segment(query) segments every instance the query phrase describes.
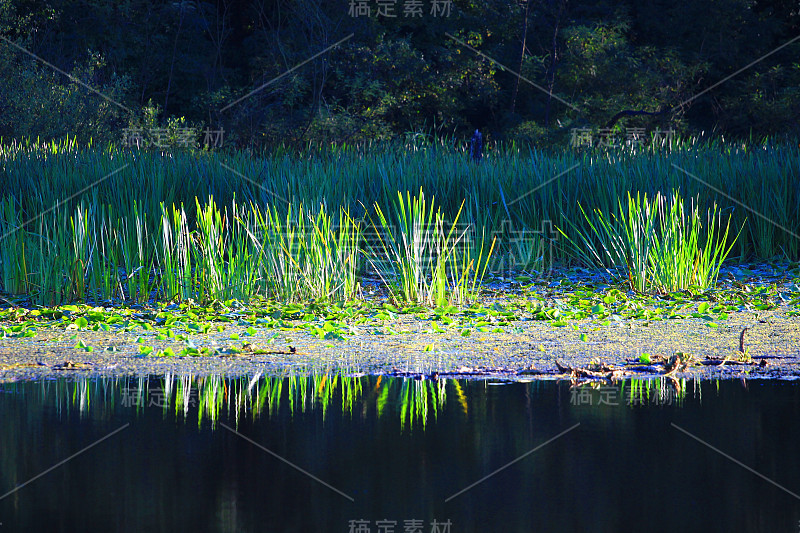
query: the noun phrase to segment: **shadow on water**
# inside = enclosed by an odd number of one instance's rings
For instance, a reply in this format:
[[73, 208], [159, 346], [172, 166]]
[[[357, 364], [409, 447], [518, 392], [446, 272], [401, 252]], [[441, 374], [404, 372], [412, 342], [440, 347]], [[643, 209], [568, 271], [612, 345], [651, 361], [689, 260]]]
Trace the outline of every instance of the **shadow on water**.
[[567, 382], [508, 383], [446, 379], [430, 380], [317, 373], [305, 376], [243, 378], [172, 376], [18, 382], [0, 386], [0, 531], [35, 530], [62, 531], [332, 531], [337, 532], [440, 531], [625, 531], [646, 523], [648, 531], [701, 530], [800, 531], [800, 388], [788, 382], [638, 380], [573, 387]]

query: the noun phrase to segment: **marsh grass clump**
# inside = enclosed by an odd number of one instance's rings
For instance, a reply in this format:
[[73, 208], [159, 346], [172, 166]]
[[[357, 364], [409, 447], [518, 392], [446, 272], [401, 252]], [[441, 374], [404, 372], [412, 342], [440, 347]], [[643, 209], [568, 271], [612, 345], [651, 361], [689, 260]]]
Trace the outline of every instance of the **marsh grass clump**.
[[476, 298], [479, 285], [485, 274], [495, 241], [486, 252], [482, 240], [477, 254], [468, 235], [469, 227], [459, 232], [459, 219], [462, 213], [463, 202], [451, 224], [447, 224], [441, 209], [434, 209], [435, 200], [426, 201], [424, 193], [420, 188], [419, 195], [412, 197], [409, 191], [405, 196], [398, 192], [393, 211], [388, 217], [379, 204], [375, 204], [375, 219], [370, 217], [374, 239], [367, 243], [366, 251], [369, 263], [389, 288], [393, 300], [399, 302], [420, 303], [435, 306], [445, 305], [449, 303], [464, 303]]
[[184, 207], [162, 208], [162, 256], [158, 264], [162, 277], [161, 290], [166, 299], [186, 300], [190, 298], [201, 301], [237, 299], [245, 301], [257, 296], [288, 302], [315, 300], [352, 300], [359, 288], [357, 278], [360, 229], [345, 209], [340, 210], [337, 225], [322, 205], [316, 213], [299, 206], [294, 212], [290, 205], [285, 215], [269, 205], [264, 210], [252, 203], [244, 207], [233, 202], [231, 208], [221, 211], [210, 196], [204, 206], [196, 200], [196, 227], [190, 230]]
[[295, 211], [290, 205], [284, 216], [275, 208], [268, 206], [263, 210], [251, 203], [246, 217], [238, 219], [249, 240], [250, 257], [256, 258], [257, 271], [248, 275], [265, 295], [287, 301], [298, 301], [306, 299], [323, 300], [351, 300], [360, 289], [358, 275], [362, 267], [359, 254], [362, 230], [359, 222], [353, 219], [347, 209], [339, 209], [337, 219], [330, 215], [322, 204], [316, 212], [305, 210], [301, 204]]
[[145, 214], [134, 203], [127, 217], [116, 217], [112, 207], [81, 202], [70, 212], [63, 206], [54, 209], [54, 215], [23, 224], [13, 199], [7, 198], [0, 203], [0, 229], [6, 237], [0, 241], [0, 280], [5, 291], [30, 297], [34, 304], [53, 305], [71, 301], [83, 301], [98, 304], [115, 301], [134, 303], [193, 300], [199, 302], [236, 300], [247, 301], [255, 297], [271, 298], [283, 301], [332, 300], [351, 301], [359, 289], [361, 227], [343, 208], [336, 220], [321, 206], [315, 214], [301, 207], [282, 214], [268, 205], [264, 210], [253, 204], [241, 205], [233, 201], [229, 207], [220, 208], [211, 196], [204, 203], [196, 199], [191, 213], [184, 205], [160, 205], [159, 225], [152, 229]]
[[730, 215], [723, 228], [722, 216], [715, 205], [703, 215], [694, 200], [688, 208], [676, 190], [668, 197], [660, 193], [650, 200], [646, 194], [633, 196], [628, 192], [626, 209], [619, 201], [617, 212], [607, 216], [597, 208], [591, 217], [578, 205], [590, 230], [586, 232], [573, 223], [571, 227], [574, 237], [569, 237], [563, 230], [558, 229], [570, 244], [574, 254], [585, 263], [609, 268], [622, 267], [633, 290], [640, 291], [671, 292], [695, 286], [706, 289], [716, 282], [721, 265], [730, 252], [738, 235], [728, 244]]

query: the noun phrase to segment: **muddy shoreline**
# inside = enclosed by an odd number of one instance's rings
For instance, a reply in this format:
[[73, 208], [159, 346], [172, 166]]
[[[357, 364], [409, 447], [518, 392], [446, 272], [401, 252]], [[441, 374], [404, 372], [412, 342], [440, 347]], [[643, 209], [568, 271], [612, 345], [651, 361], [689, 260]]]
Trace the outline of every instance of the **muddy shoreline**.
[[[100, 377], [174, 374], [243, 376], [257, 374], [278, 376], [319, 372], [363, 373], [419, 377], [430, 376], [524, 380], [570, 378], [558, 367], [626, 369], [624, 377], [643, 377], [661, 374], [667, 370], [656, 364], [641, 364], [640, 355], [647, 352], [654, 361], [681, 353], [690, 363], [673, 376], [700, 379], [752, 377], [780, 379], [800, 379], [800, 319], [786, 315], [787, 309], [777, 309], [766, 312], [731, 313], [727, 321], [712, 329], [702, 319], [624, 320], [601, 326], [596, 319], [576, 320], [567, 327], [555, 327], [545, 321], [515, 321], [503, 332], [474, 333], [465, 338], [457, 329], [434, 333], [427, 331], [429, 321], [403, 315], [392, 322], [393, 335], [362, 333], [339, 340], [320, 340], [305, 332], [279, 332], [264, 328], [246, 337], [247, 343], [230, 341], [231, 333], [245, 334], [245, 326], [233, 326], [221, 334], [198, 335], [192, 342], [215, 351], [213, 355], [160, 357], [142, 356], [138, 348], [145, 342], [160, 350], [177, 344], [171, 341], [159, 342], [153, 332], [116, 333], [81, 331], [80, 341], [95, 348], [90, 352], [75, 347], [75, 340], [56, 329], [39, 331], [34, 338], [7, 338], [0, 340], [0, 382], [68, 377]], [[750, 358], [743, 358], [740, 343], [745, 327], [744, 346]], [[245, 348], [231, 352], [226, 348], [235, 344]]]
[[[702, 294], [689, 293], [662, 297], [636, 295], [626, 290], [624, 282], [611, 283], [596, 271], [573, 269], [561, 277], [525, 285], [499, 281], [489, 285], [480, 312], [459, 310], [444, 316], [428, 311], [387, 312], [386, 296], [377, 285], [367, 287], [369, 310], [341, 312], [332, 320], [328, 311], [310, 317], [308, 309], [289, 313], [274, 308], [255, 315], [250, 308], [200, 317], [175, 305], [145, 312], [133, 309], [106, 308], [108, 320], [87, 308], [45, 321], [44, 312], [31, 321], [31, 310], [5, 310], [0, 339], [0, 382], [75, 377], [172, 375], [277, 376], [324, 372], [357, 374], [516, 380], [577, 378], [564, 368], [595, 370], [615, 379], [669, 374], [677, 378], [713, 379], [728, 378], [800, 379], [800, 265], [763, 264], [725, 267], [717, 287]], [[666, 364], [677, 355], [681, 360], [676, 369]], [[136, 323], [131, 327], [120, 327], [120, 321]], [[279, 321], [268, 317], [283, 315]]]

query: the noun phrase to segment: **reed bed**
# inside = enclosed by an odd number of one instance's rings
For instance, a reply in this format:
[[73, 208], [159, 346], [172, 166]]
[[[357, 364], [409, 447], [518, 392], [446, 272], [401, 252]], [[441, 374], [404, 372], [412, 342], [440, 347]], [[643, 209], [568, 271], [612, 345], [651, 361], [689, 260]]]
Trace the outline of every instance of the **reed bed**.
[[[0, 150], [0, 291], [26, 296], [43, 305], [79, 300], [87, 302], [275, 298], [286, 300], [354, 298], [358, 293], [360, 277], [370, 269], [382, 275], [399, 300], [467, 302], [479, 290], [482, 273], [544, 272], [555, 264], [587, 260], [567, 240], [586, 236], [586, 246], [601, 246], [601, 238], [585, 213], [619, 214], [620, 199], [674, 193], [690, 199], [697, 213], [725, 213], [733, 232], [717, 234], [732, 258], [762, 260], [778, 256], [800, 260], [800, 178], [797, 143], [743, 144], [689, 141], [666, 147], [631, 148], [615, 151], [588, 149], [553, 152], [509, 146], [491, 149], [481, 163], [473, 163], [459, 147], [442, 142], [423, 147], [399, 146], [346, 147], [258, 157], [244, 152], [230, 153], [136, 151], [111, 147], [78, 147], [75, 142], [1, 144]], [[429, 254], [418, 253], [414, 247], [431, 246]], [[417, 232], [424, 219], [429, 237]], [[708, 226], [703, 225], [699, 239], [705, 243]]]
[[400, 192], [393, 210], [396, 215], [394, 224], [377, 203], [375, 209], [377, 221], [370, 220], [376, 239], [368, 244], [367, 255], [371, 264], [385, 284], [389, 286], [392, 299], [397, 302], [421, 303], [433, 306], [444, 306], [450, 303], [463, 304], [473, 300], [486, 271], [494, 245], [494, 241], [486, 253], [482, 241], [476, 257], [468, 235], [470, 226], [459, 232], [458, 220], [462, 212], [463, 202], [451, 224], [446, 227], [441, 209], [434, 212], [434, 200], [426, 201], [423, 190], [412, 198], [408, 191], [404, 197]]
[[622, 268], [633, 291], [667, 293], [697, 287], [704, 288], [715, 285], [721, 265], [735, 244], [727, 244], [730, 228], [730, 215], [723, 231], [723, 219], [715, 206], [703, 217], [694, 202], [687, 208], [679, 193], [673, 191], [669, 196], [659, 193], [650, 201], [646, 195], [633, 197], [628, 193], [626, 208], [619, 202], [617, 212], [608, 217], [596, 208], [593, 218], [581, 211], [592, 232], [588, 233], [573, 225], [574, 239], [562, 231], [562, 235], [572, 245], [575, 256], [589, 263], [608, 268]]

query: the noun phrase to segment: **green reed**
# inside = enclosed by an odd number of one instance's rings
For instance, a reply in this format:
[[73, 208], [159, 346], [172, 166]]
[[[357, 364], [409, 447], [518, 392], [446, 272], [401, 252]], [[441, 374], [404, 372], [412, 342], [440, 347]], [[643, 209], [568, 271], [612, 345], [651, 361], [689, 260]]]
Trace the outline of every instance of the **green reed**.
[[[613, 214], [630, 191], [654, 197], [661, 191], [676, 191], [700, 213], [726, 212], [729, 226], [743, 228], [736, 239], [719, 226], [715, 236], [725, 240], [730, 257], [764, 260], [776, 256], [800, 259], [800, 177], [796, 163], [800, 156], [797, 143], [740, 144], [691, 140], [668, 147], [547, 151], [503, 146], [491, 149], [477, 166], [464, 155], [463, 148], [443, 140], [409, 146], [374, 145], [259, 157], [242, 152], [223, 155], [77, 146], [74, 142], [38, 144], [24, 141], [0, 146], [0, 290], [46, 305], [70, 300], [143, 302], [153, 300], [249, 298], [264, 295], [286, 300], [315, 298], [348, 299], [358, 293], [358, 276], [368, 264], [389, 275], [392, 264], [400, 278], [387, 279], [398, 298], [432, 302], [463, 299], [454, 285], [479, 290], [480, 272], [545, 271], [555, 262], [571, 262], [582, 258], [565, 238], [556, 243], [541, 230], [547, 224], [564, 229], [575, 243], [585, 234], [598, 244], [587, 213]], [[401, 226], [397, 191], [413, 190], [436, 196], [436, 206], [425, 204], [425, 213], [405, 194], [406, 230], [393, 227], [395, 241], [372, 243], [363, 232], [383, 229], [380, 212], [390, 225]], [[434, 240], [415, 234], [414, 223], [421, 223]], [[641, 260], [633, 269], [640, 272], [645, 268]], [[431, 261], [417, 252], [428, 250]]]
[[376, 242], [369, 243], [366, 252], [370, 264], [389, 288], [393, 300], [397, 302], [420, 303], [435, 306], [457, 303], [462, 304], [474, 299], [485, 274], [494, 244], [485, 252], [483, 239], [477, 252], [469, 234], [471, 227], [459, 230], [459, 221], [463, 208], [463, 201], [451, 223], [447, 224], [440, 208], [434, 211], [434, 200], [426, 201], [424, 193], [421, 189], [419, 194], [413, 197], [407, 191], [405, 197], [399, 192], [392, 214], [387, 216], [379, 205], [375, 204], [377, 222], [370, 217]]
[[730, 223], [730, 215], [722, 233], [722, 217], [715, 206], [707, 212], [705, 222], [695, 202], [686, 210], [683, 199], [675, 190], [669, 198], [659, 193], [650, 201], [646, 195], [628, 196], [626, 209], [619, 202], [617, 211], [609, 217], [596, 208], [592, 218], [581, 209], [590, 231], [585, 232], [573, 224], [571, 229], [574, 239], [561, 230], [562, 234], [572, 246], [575, 254], [585, 262], [609, 268], [622, 267], [632, 289], [639, 291], [670, 292], [696, 286], [706, 289], [715, 283], [722, 263], [730, 252], [733, 244], [727, 245]]
[[442, 305], [447, 303], [446, 292], [446, 265], [453, 252], [453, 242], [458, 216], [445, 234], [443, 216], [440, 209], [434, 212], [434, 201], [427, 203], [421, 189], [419, 195], [412, 198], [408, 191], [405, 197], [399, 192], [391, 218], [386, 215], [378, 204], [374, 205], [378, 223], [370, 219], [378, 242], [368, 249], [369, 262], [390, 290], [394, 301]]

